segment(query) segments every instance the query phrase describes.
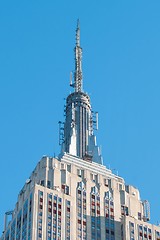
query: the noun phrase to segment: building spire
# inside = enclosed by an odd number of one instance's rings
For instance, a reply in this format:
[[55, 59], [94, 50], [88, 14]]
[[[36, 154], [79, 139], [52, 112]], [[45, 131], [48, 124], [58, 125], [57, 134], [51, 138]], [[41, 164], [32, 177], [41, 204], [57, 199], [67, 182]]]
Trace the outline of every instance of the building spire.
[[78, 18], [77, 22], [76, 37], [75, 55], [75, 67], [74, 80], [74, 84], [75, 92], [82, 92], [82, 48], [80, 46], [80, 23]]
[[77, 23], [76, 36], [76, 46], [80, 47], [80, 22], [78, 18]]
[[101, 154], [99, 148], [96, 143], [96, 137], [94, 134], [94, 130], [96, 130], [94, 127], [95, 122], [98, 123], [93, 113], [90, 102], [90, 98], [87, 93], [84, 92], [82, 86], [82, 49], [80, 46], [80, 24], [78, 19], [77, 23], [76, 34], [76, 42], [74, 50], [75, 52], [75, 65], [74, 78], [74, 82], [72, 85], [72, 74], [70, 80], [70, 86], [74, 87], [75, 91], [69, 94], [66, 100], [65, 111], [65, 119], [64, 126], [60, 122], [60, 144], [62, 144], [62, 153], [68, 153], [74, 156], [76, 156], [87, 161], [93, 161], [102, 164], [102, 159]]

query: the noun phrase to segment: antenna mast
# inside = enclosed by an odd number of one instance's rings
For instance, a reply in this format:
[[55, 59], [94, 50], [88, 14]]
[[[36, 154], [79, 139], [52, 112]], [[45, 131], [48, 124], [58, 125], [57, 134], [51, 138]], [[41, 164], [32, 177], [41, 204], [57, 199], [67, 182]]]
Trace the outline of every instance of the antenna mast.
[[77, 25], [76, 34], [76, 38], [75, 55], [75, 70], [74, 77], [75, 85], [74, 83], [75, 92], [82, 92], [82, 48], [80, 46], [80, 23], [78, 18]]

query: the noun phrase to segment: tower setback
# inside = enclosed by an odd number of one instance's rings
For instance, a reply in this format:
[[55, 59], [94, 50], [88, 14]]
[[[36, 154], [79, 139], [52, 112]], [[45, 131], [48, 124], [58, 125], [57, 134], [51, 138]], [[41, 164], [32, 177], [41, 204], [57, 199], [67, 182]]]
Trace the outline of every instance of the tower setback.
[[[0, 240], [142, 240], [147, 239], [156, 240], [160, 240], [160, 227], [149, 223], [150, 217], [150, 207], [147, 200], [141, 201], [139, 190], [130, 185], [126, 185], [124, 179], [114, 174], [103, 165], [102, 158], [99, 148], [96, 143], [96, 139], [93, 126], [95, 122], [88, 94], [84, 92], [82, 81], [82, 49], [80, 46], [80, 25], [78, 20], [76, 32], [75, 63], [74, 82], [70, 84], [75, 90], [67, 97], [66, 102], [64, 129], [63, 133], [64, 137], [61, 146], [61, 151], [58, 157], [53, 157], [45, 156], [40, 160], [18, 195], [18, 199], [14, 211], [6, 212], [5, 217], [4, 231]], [[11, 222], [6, 221], [8, 214], [12, 216]]]

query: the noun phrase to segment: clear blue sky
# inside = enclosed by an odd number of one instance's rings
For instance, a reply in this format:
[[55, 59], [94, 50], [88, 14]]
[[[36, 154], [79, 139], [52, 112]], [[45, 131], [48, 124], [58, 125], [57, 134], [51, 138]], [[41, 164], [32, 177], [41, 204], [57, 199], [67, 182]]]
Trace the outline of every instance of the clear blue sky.
[[69, 84], [69, 77], [70, 71], [74, 70], [74, 52], [76, 20], [80, 17], [81, 31], [81, 43], [83, 50], [83, 66], [84, 88], [91, 96], [93, 110], [99, 111], [99, 130], [97, 134], [98, 144], [102, 146], [102, 151], [105, 165], [116, 171], [125, 179], [126, 183], [136, 186], [140, 191], [142, 199], [148, 199], [151, 204], [151, 223], [157, 223], [160, 219], [160, 190], [159, 186], [160, 152], [160, 26], [160, 1], [140, 0], [130, 1], [126, 0], [76, 1], [78, 0], [65, 1], [54, 0], [17, 1], [6, 0], [0, 2], [0, 180], [1, 184], [0, 203], [0, 232], [2, 232], [4, 212], [14, 208], [18, 193], [36, 165], [43, 155], [48, 155], [52, 156], [59, 153], [58, 138], [58, 121], [63, 119], [63, 111], [64, 99], [70, 91]]

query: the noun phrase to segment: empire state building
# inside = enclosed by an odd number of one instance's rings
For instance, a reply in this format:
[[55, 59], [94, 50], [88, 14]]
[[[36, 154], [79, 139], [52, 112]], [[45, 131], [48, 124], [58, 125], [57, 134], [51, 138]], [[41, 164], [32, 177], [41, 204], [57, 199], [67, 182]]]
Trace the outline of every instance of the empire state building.
[[[4, 231], [0, 239], [3, 240], [144, 240], [148, 239], [155, 240], [160, 240], [160, 227], [150, 224], [150, 210], [149, 201], [141, 201], [139, 190], [131, 185], [126, 185], [124, 179], [116, 175], [104, 165], [99, 147], [96, 142], [95, 129], [98, 129], [98, 115], [92, 111], [89, 95], [83, 89], [82, 62], [82, 49], [80, 45], [80, 26], [78, 20], [76, 31], [76, 42], [74, 50], [75, 54], [75, 71], [70, 83], [74, 91], [66, 98], [65, 115], [65, 121], [60, 123], [60, 138], [61, 150], [59, 156], [55, 157], [45, 156], [37, 163], [37, 165], [19, 193], [17, 202], [13, 211], [5, 212]], [[10, 214], [11, 221], [7, 221]]]

